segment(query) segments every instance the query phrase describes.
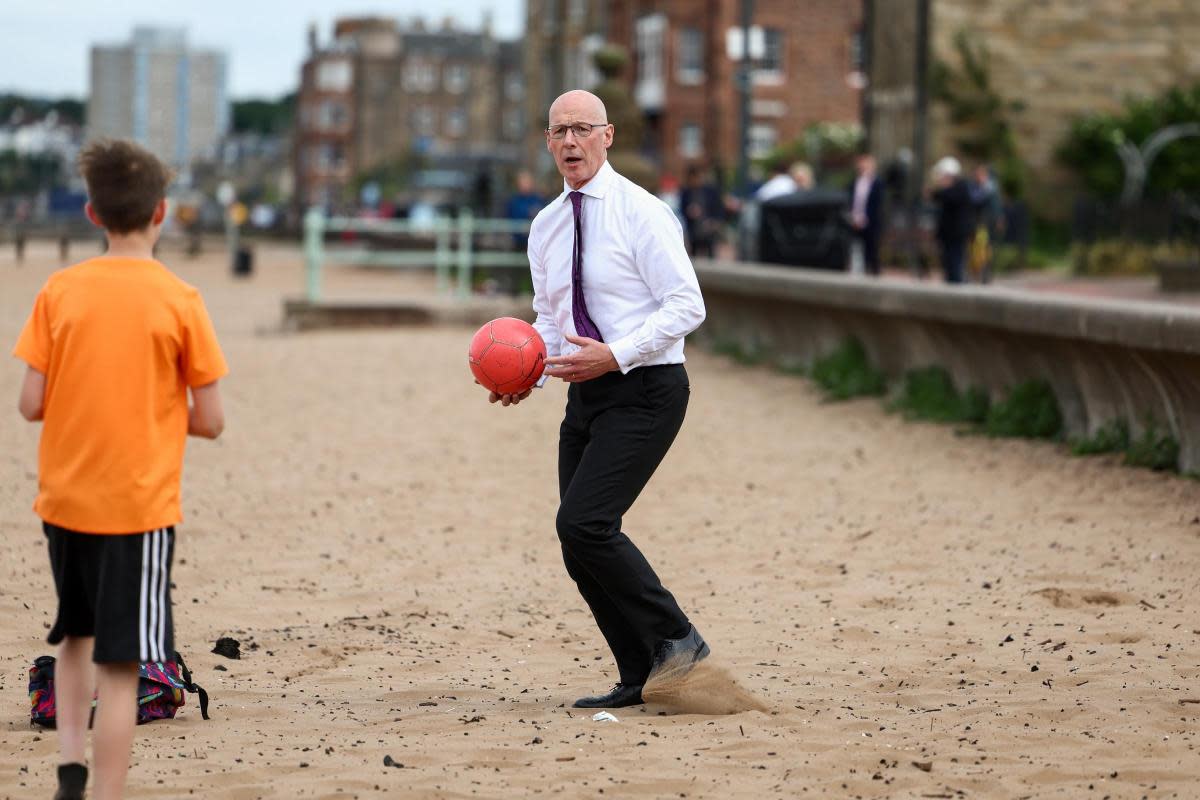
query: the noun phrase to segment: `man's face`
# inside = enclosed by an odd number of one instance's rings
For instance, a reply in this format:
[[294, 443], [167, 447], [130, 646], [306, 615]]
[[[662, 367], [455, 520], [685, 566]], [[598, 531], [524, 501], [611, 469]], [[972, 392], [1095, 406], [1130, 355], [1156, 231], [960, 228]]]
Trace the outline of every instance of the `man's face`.
[[857, 165], [859, 175], [873, 175], [875, 168], [875, 162], [873, 157], [869, 156], [863, 156], [858, 159]]
[[562, 139], [554, 139], [548, 132], [546, 136], [547, 148], [554, 158], [559, 171], [570, 187], [577, 190], [593, 178], [605, 161], [607, 152], [613, 141], [614, 130], [603, 117], [601, 111], [583, 97], [565, 97], [558, 100], [551, 108], [549, 118], [549, 129], [553, 130], [559, 126], [569, 126], [579, 123], [591, 124], [593, 128], [589, 136], [581, 137], [569, 128]]

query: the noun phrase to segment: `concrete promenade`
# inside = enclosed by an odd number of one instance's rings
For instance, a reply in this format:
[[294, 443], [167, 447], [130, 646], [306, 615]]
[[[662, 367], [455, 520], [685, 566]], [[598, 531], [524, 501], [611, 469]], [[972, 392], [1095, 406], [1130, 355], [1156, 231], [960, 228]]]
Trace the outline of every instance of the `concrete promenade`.
[[873, 362], [893, 378], [910, 369], [937, 365], [948, 369], [960, 389], [978, 385], [995, 395], [1026, 379], [1045, 379], [1055, 389], [1068, 435], [1086, 435], [1117, 419], [1124, 419], [1136, 434], [1148, 421], [1169, 431], [1180, 443], [1180, 468], [1186, 471], [1200, 469], [1200, 309], [1180, 304], [1069, 295], [1022, 289], [866, 280], [841, 274], [734, 262], [703, 261], [696, 264], [710, 313], [699, 336], [712, 343], [754, 354], [784, 366], [808, 365], [849, 337], [860, 339]]

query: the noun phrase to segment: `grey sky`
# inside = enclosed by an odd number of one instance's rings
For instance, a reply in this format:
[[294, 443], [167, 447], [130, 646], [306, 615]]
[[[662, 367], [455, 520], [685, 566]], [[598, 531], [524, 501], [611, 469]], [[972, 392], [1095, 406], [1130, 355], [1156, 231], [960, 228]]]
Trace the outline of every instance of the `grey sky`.
[[0, 22], [0, 90], [56, 97], [67, 95], [81, 97], [87, 94], [89, 50], [92, 44], [125, 42], [136, 24], [187, 27], [189, 44], [226, 51], [229, 60], [231, 97], [277, 96], [296, 87], [310, 23], [317, 22], [323, 41], [331, 35], [333, 19], [343, 16], [377, 15], [407, 19], [418, 15], [435, 24], [450, 15], [461, 28], [479, 29], [486, 9], [493, 11], [493, 30], [498, 37], [515, 38], [523, 31], [525, 0], [368, 0], [359, 3], [340, 0], [195, 0], [187, 3], [158, 0], [37, 0], [7, 3]]

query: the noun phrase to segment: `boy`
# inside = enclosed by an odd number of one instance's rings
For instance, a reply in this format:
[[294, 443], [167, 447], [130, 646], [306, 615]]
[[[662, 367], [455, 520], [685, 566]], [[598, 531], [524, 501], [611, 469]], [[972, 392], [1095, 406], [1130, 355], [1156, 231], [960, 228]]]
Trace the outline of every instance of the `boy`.
[[180, 520], [180, 482], [186, 435], [215, 439], [223, 430], [224, 418], [217, 382], [228, 370], [200, 295], [152, 257], [166, 211], [165, 193], [171, 174], [156, 157], [130, 141], [101, 140], [87, 145], [78, 161], [90, 197], [85, 214], [107, 234], [107, 253], [52, 274], [40, 292], [13, 354], [27, 363], [18, 410], [28, 421], [43, 421], [39, 452], [39, 490], [34, 509], [42, 519], [60, 607], [47, 642], [60, 645], [56, 669], [57, 724], [61, 759], [57, 800], [84, 798], [86, 733], [93, 691], [98, 698], [94, 722], [94, 799], [109, 800], [122, 797], [135, 727], [139, 661], [164, 661], [173, 655], [173, 628], [169, 590], [175, 526]]

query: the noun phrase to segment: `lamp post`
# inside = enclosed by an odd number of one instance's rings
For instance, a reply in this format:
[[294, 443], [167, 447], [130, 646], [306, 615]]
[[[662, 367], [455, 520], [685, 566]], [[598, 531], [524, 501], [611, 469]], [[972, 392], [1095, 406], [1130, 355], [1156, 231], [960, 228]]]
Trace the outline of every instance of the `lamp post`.
[[740, 26], [741, 40], [740, 58], [736, 78], [736, 85], [740, 95], [739, 100], [740, 134], [737, 173], [737, 186], [740, 197], [744, 199], [749, 196], [749, 141], [750, 111], [753, 81], [750, 50], [751, 24], [753, 16], [754, 0], [741, 0], [741, 22]]

